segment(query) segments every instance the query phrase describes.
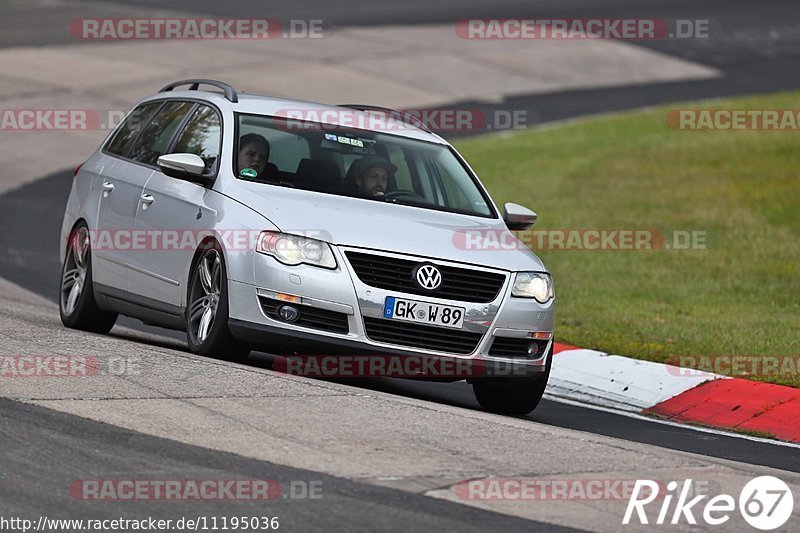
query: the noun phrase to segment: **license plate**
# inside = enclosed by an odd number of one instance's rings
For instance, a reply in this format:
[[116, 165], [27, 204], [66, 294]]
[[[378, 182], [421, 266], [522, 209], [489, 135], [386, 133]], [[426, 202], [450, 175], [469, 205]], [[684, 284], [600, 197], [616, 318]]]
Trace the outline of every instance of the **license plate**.
[[385, 299], [383, 318], [455, 328], [461, 328], [464, 320], [465, 308], [402, 299], [390, 296]]

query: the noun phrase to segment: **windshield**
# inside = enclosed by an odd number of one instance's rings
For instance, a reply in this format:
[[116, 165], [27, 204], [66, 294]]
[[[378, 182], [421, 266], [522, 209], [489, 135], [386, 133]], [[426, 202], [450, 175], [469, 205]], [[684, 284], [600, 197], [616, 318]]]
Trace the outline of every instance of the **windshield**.
[[448, 146], [372, 131], [355, 129], [255, 115], [239, 114], [234, 174], [240, 179], [346, 196], [494, 218], [494, 212], [476, 181]]

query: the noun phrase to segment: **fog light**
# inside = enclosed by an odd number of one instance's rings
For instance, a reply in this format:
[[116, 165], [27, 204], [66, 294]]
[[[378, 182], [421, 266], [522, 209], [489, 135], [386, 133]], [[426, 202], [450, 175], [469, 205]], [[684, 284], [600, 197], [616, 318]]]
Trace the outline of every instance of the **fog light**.
[[287, 322], [295, 322], [299, 317], [299, 311], [296, 307], [289, 305], [283, 305], [278, 309], [278, 313], [281, 319]]

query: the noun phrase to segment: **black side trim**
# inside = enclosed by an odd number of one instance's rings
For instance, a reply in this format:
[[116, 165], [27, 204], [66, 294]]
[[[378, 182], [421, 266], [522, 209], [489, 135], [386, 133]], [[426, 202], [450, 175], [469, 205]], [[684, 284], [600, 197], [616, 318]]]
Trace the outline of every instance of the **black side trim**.
[[185, 330], [184, 309], [182, 308], [130, 293], [130, 292], [100, 284], [93, 283], [95, 298], [99, 307], [105, 311], [110, 311], [142, 320], [144, 323], [177, 330]]

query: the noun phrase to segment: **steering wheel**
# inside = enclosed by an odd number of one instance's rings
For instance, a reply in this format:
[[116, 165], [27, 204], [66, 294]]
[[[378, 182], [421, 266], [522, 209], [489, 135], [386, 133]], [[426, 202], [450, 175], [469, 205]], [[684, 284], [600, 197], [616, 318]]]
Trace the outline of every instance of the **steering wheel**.
[[396, 198], [405, 197], [411, 197], [418, 200], [428, 203], [428, 200], [414, 191], [406, 190], [396, 190], [384, 194], [383, 197], [386, 201], [390, 201]]

